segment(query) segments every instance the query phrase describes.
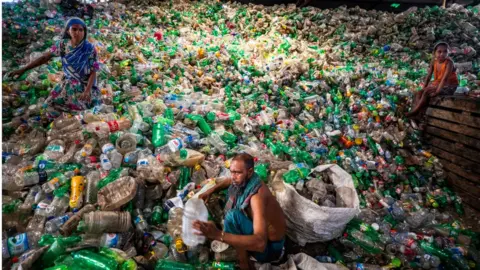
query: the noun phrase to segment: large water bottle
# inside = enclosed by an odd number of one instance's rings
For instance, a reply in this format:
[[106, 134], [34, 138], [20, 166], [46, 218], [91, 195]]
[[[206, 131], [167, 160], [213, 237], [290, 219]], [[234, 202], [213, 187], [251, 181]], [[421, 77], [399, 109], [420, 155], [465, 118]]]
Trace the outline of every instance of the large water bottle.
[[196, 230], [193, 229], [192, 224], [195, 220], [199, 220], [205, 222], [208, 220], [208, 211], [202, 199], [195, 198], [191, 198], [193, 199], [188, 200], [185, 206], [184, 210], [182, 228], [182, 238], [185, 244], [191, 247], [196, 246], [205, 242], [205, 236], [197, 235], [195, 234]]

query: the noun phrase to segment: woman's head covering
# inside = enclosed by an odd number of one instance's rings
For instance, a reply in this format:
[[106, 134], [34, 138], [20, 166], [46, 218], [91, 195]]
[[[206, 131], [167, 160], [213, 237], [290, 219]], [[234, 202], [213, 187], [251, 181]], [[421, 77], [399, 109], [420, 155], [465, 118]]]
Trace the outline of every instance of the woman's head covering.
[[71, 26], [75, 24], [77, 24], [81, 25], [84, 29], [84, 41], [87, 37], [87, 27], [84, 21], [81, 19], [77, 17], [72, 17], [66, 22], [64, 31], [63, 36], [64, 39], [71, 39], [71, 37], [69, 33], [68, 32]]
[[435, 52], [438, 46], [443, 45], [447, 47], [447, 53], [450, 49], [450, 48], [447, 42], [441, 41], [438, 42], [434, 45], [433, 52]]

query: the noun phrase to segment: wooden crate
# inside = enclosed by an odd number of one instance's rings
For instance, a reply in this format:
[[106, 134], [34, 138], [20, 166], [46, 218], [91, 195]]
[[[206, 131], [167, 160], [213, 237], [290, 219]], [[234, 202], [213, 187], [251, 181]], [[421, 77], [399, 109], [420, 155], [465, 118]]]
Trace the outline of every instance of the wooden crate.
[[448, 181], [456, 192], [460, 195], [465, 203], [480, 211], [480, 99], [475, 99], [464, 97], [448, 96], [446, 97], [438, 97], [431, 100], [429, 108], [427, 110], [427, 125], [425, 131], [426, 142], [432, 147], [432, 153], [438, 157], [443, 165], [446, 172]]

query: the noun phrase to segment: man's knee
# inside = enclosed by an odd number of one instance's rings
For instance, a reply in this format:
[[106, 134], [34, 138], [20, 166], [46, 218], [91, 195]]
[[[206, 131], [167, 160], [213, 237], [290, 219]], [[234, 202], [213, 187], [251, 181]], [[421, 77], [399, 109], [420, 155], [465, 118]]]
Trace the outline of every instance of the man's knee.
[[231, 209], [226, 213], [224, 221], [224, 228], [225, 232], [237, 234], [241, 234], [248, 233], [246, 228], [244, 228], [244, 227], [249, 225], [246, 225], [252, 222], [250, 221], [249, 221], [247, 216], [241, 211], [237, 209]]
[[224, 223], [225, 231], [230, 230], [236, 227], [240, 221], [241, 219], [241, 215], [243, 215], [243, 214], [240, 210], [236, 209], [232, 209], [228, 211], [225, 216]]

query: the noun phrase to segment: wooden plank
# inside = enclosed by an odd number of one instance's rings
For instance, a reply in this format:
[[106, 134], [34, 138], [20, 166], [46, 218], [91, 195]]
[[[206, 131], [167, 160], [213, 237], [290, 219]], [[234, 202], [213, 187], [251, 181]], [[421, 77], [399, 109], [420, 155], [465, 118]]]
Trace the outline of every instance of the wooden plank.
[[476, 150], [480, 150], [480, 140], [475, 139], [464, 135], [448, 131], [448, 130], [441, 129], [431, 126], [427, 126], [426, 131], [427, 133], [440, 137], [469, 146], [478, 149]]
[[445, 169], [458, 175], [464, 178], [477, 184], [480, 184], [480, 175], [478, 175], [466, 172], [465, 170], [458, 166], [450, 162], [445, 160], [441, 160], [441, 162]]
[[465, 192], [462, 190], [458, 189], [454, 189], [454, 190], [457, 194], [461, 198], [463, 203], [468, 205], [473, 208], [477, 210], [480, 210], [480, 196], [475, 196]]
[[431, 145], [452, 153], [454, 153], [472, 161], [480, 163], [480, 156], [478, 152], [471, 149], [465, 147], [461, 144], [447, 141], [437, 137], [430, 135], [427, 134], [427, 143]]
[[428, 117], [427, 121], [428, 125], [429, 125], [441, 128], [460, 133], [461, 134], [480, 139], [480, 129], [478, 129], [462, 125], [457, 124], [452, 122], [449, 122], [445, 120], [439, 119], [432, 117]]
[[480, 198], [480, 186], [475, 184], [460, 176], [459, 176], [452, 172], [448, 172], [447, 175], [447, 180], [450, 185], [462, 190], [467, 193], [472, 194], [470, 195], [476, 196]]
[[476, 117], [475, 115], [470, 115], [470, 113], [460, 113], [444, 110], [437, 108], [429, 107], [427, 110], [427, 115], [430, 116], [437, 118], [443, 119], [454, 122], [474, 127], [476, 128], [480, 128], [480, 117]]
[[442, 159], [444, 159], [451, 162], [456, 165], [462, 168], [467, 172], [476, 174], [480, 175], [480, 166], [475, 162], [466, 159], [451, 153], [443, 150], [437, 147], [433, 146], [432, 149], [432, 153], [438, 157]]
[[432, 99], [430, 102], [430, 106], [446, 107], [447, 108], [476, 113], [480, 113], [480, 100], [478, 99], [465, 98], [455, 97], [439, 97]]

